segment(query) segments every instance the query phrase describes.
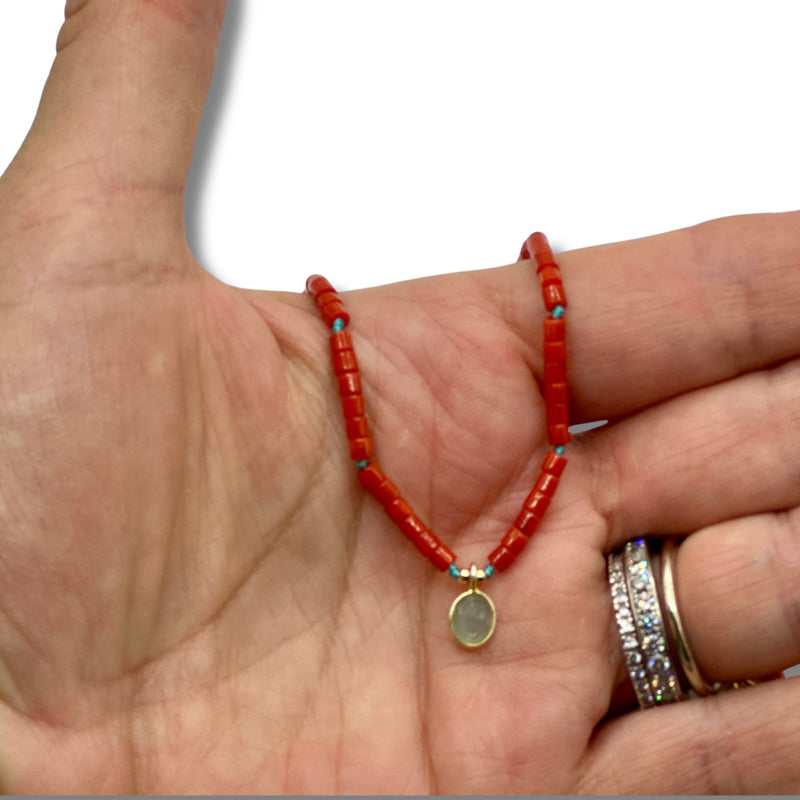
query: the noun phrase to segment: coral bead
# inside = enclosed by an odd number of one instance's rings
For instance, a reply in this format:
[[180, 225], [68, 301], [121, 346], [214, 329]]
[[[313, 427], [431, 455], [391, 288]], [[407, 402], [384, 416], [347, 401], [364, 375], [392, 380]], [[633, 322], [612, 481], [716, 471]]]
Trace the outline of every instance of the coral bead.
[[565, 446], [572, 440], [567, 425], [557, 425], [548, 425], [548, 441], [553, 446]]
[[428, 557], [431, 563], [438, 569], [442, 571], [447, 570], [451, 564], [455, 563], [456, 559], [456, 555], [448, 547], [441, 543]]
[[501, 545], [511, 552], [515, 556], [519, 555], [529, 540], [529, 537], [522, 531], [515, 526], [509, 530], [501, 541]]
[[541, 472], [552, 474], [556, 477], [560, 477], [562, 474], [569, 460], [564, 456], [551, 451], [545, 456], [541, 466]]
[[504, 546], [500, 545], [489, 555], [489, 562], [500, 572], [506, 570], [514, 561], [516, 556]]
[[546, 317], [544, 321], [544, 342], [561, 342], [565, 341], [566, 335], [566, 323], [563, 317], [557, 319], [552, 317]]

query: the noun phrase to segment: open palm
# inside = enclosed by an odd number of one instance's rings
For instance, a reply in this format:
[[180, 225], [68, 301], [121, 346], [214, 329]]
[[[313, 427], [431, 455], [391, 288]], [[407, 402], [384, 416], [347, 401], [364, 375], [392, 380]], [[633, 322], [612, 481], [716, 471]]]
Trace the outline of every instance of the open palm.
[[[605, 580], [605, 554], [636, 534], [689, 534], [678, 565], [683, 613], [705, 674], [721, 680], [767, 675], [800, 661], [797, 516], [800, 373], [800, 221], [793, 215], [728, 220], [665, 236], [560, 256], [570, 301], [570, 377], [577, 420], [610, 419], [612, 424], [576, 439], [558, 497], [520, 562], [489, 586], [500, 616], [494, 640], [479, 652], [460, 650], [447, 630], [447, 608], [459, 587], [429, 567], [358, 484], [348, 454], [323, 326], [307, 296], [233, 290], [204, 273], [186, 248], [182, 219], [184, 181], [224, 7], [219, 1], [100, 2], [70, 3], [60, 52], [32, 133], [0, 185], [0, 339], [0, 536], [0, 782], [9, 792], [410, 792], [415, 793], [796, 791], [799, 691], [791, 680], [637, 714], [626, 684]], [[420, 514], [465, 563], [483, 564], [524, 500], [546, 447], [540, 390], [542, 314], [535, 271], [526, 263], [354, 293], [347, 298], [378, 460]]]

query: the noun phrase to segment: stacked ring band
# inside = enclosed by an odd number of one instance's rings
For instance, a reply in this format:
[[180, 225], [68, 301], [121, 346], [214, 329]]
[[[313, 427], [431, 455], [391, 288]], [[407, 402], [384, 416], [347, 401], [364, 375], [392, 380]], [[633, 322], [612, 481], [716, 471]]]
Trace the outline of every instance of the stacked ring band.
[[671, 655], [657, 590], [650, 551], [646, 540], [641, 538], [627, 543], [621, 551], [608, 556], [608, 575], [616, 623], [619, 630], [626, 667], [641, 709], [685, 699]]
[[[694, 657], [679, 613], [675, 569], [677, 543], [667, 540], [663, 545], [657, 571], [647, 539], [639, 538], [626, 543], [623, 548], [607, 557], [608, 578], [615, 620], [619, 632], [625, 664], [639, 704], [642, 709], [687, 699], [689, 690], [701, 697], [756, 685], [761, 680], [745, 680], [728, 683], [708, 683], [701, 672]], [[783, 675], [779, 673], [766, 680]]]

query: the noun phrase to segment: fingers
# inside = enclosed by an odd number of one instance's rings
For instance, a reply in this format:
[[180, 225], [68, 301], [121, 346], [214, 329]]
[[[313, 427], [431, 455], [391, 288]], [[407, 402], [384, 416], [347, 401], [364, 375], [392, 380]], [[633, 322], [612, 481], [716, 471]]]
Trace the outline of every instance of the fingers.
[[[568, 365], [574, 422], [619, 417], [683, 392], [720, 381], [798, 355], [800, 343], [800, 215], [793, 213], [728, 218], [653, 237], [556, 255], [568, 298]], [[487, 293], [526, 343], [537, 343], [541, 336], [539, 291], [534, 268], [523, 261], [512, 270], [480, 274]], [[530, 357], [535, 367], [539, 355]]]
[[600, 729], [590, 749], [580, 790], [596, 794], [742, 794], [768, 794], [795, 793], [800, 787], [800, 770], [796, 756], [800, 740], [800, 680], [787, 680], [626, 715], [613, 721]]
[[765, 515], [723, 523], [692, 535], [678, 549], [675, 574], [677, 602], [687, 638], [700, 671], [707, 681], [732, 681], [763, 676], [786, 669], [800, 662], [800, 587], [796, 578], [800, 571], [800, 512], [796, 510], [788, 513]]
[[29, 198], [33, 211], [37, 200], [50, 202], [61, 193], [73, 208], [96, 209], [109, 221], [118, 206], [120, 219], [107, 222], [110, 226], [132, 218], [150, 225], [169, 208], [173, 222], [182, 223], [183, 192], [196, 132], [212, 73], [225, 7], [225, 0], [69, 0], [58, 44], [58, 51], [33, 128], [18, 158], [34, 196]]
[[653, 533], [689, 533], [701, 527], [735, 517], [788, 508], [800, 504], [800, 479], [796, 455], [800, 446], [800, 362], [790, 362], [773, 369], [757, 372], [676, 398], [599, 430], [588, 440], [580, 461], [587, 466], [596, 507], [609, 524], [608, 550], [635, 536]]

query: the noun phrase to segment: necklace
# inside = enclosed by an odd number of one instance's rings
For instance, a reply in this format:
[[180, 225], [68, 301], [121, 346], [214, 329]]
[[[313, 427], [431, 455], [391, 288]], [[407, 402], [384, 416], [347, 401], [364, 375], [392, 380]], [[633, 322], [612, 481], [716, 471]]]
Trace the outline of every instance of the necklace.
[[543, 355], [544, 359], [543, 379], [548, 439], [551, 449], [542, 461], [537, 479], [512, 526], [489, 556], [486, 567], [458, 568], [456, 556], [424, 523], [373, 459], [373, 445], [366, 416], [360, 373], [350, 333], [346, 329], [350, 318], [339, 295], [322, 275], [313, 275], [306, 281], [306, 290], [313, 298], [326, 324], [331, 328], [330, 345], [334, 371], [337, 380], [351, 458], [355, 461], [358, 480], [380, 504], [399, 529], [433, 565], [469, 587], [452, 602], [449, 615], [450, 628], [458, 642], [469, 648], [479, 647], [490, 639], [496, 627], [496, 609], [491, 599], [480, 587], [496, 572], [503, 572], [512, 565], [539, 526], [552, 500], [567, 462], [563, 453], [571, 438], [568, 428], [565, 309], [567, 304], [559, 269], [547, 239], [543, 233], [533, 233], [523, 245], [519, 258], [535, 260], [547, 316], [544, 321]]

